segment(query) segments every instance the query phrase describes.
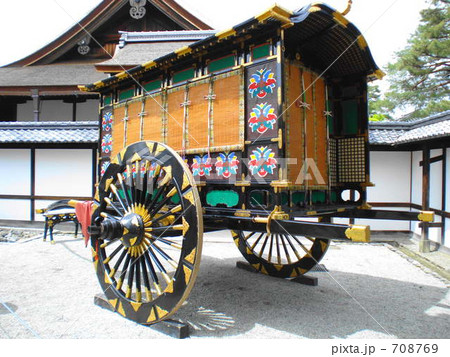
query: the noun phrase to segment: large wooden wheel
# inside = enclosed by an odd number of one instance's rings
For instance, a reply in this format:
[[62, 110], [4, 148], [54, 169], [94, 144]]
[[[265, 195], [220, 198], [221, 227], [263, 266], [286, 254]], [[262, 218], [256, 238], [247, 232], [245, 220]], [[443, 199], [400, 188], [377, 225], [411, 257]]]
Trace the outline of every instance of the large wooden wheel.
[[115, 310], [125, 317], [142, 324], [151, 324], [166, 319], [176, 312], [188, 295], [194, 284], [199, 267], [202, 246], [203, 226], [201, 206], [197, 189], [188, 167], [177, 153], [163, 144], [149, 141], [132, 144], [123, 150], [112, 160], [100, 182], [98, 189], [99, 206], [93, 214], [92, 221], [98, 231], [91, 240], [93, 251], [93, 259], [98, 278], [106, 297]]
[[324, 257], [329, 245], [329, 240], [323, 239], [290, 235], [289, 233], [284, 234], [241, 231], [232, 231], [233, 238], [239, 250], [245, 259], [257, 270], [265, 274], [276, 277], [285, 278], [293, 278], [304, 274], [313, 268]]

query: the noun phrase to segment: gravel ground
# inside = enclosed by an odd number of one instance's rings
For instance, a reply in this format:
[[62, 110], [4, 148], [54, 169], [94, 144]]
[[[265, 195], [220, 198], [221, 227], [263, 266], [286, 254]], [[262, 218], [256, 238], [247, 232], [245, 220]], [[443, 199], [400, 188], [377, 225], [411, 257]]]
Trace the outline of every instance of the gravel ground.
[[[191, 338], [311, 338], [315, 339], [346, 338], [449, 338], [450, 312], [449, 282], [387, 244], [333, 244], [322, 262], [329, 272], [312, 272], [308, 275], [319, 277], [319, 285], [314, 287], [297, 284], [237, 269], [235, 262], [242, 259], [228, 232], [206, 234], [201, 267], [197, 282], [187, 302], [174, 317], [191, 325]], [[0, 338], [113, 338], [169, 338], [147, 327], [138, 325], [93, 304], [93, 297], [101, 292], [92, 266], [90, 248], [85, 248], [81, 239], [75, 239], [69, 234], [55, 234], [56, 245], [41, 241], [41, 231], [33, 231], [24, 238], [24, 232], [6, 233], [0, 229]]]

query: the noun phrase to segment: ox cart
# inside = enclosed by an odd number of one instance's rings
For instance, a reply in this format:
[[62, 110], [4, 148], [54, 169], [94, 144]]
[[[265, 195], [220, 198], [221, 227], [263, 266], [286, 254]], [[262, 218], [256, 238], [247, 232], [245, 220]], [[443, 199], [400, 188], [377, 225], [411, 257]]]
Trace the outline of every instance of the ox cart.
[[313, 4], [293, 13], [277, 6], [245, 22], [142, 65], [80, 88], [101, 94], [100, 120], [99, 171], [100, 177], [89, 227], [95, 269], [106, 298], [115, 311], [141, 324], [153, 324], [167, 319], [177, 311], [192, 289], [199, 269], [203, 232], [228, 229], [241, 254], [255, 270], [274, 277], [293, 278], [304, 275], [318, 263], [326, 252], [331, 240], [369, 242], [369, 226], [333, 223], [333, 218], [366, 219], [433, 220], [430, 212], [402, 212], [374, 210], [367, 203], [367, 188], [371, 186], [369, 174], [367, 82], [383, 75], [374, 62], [364, 37], [341, 13], [325, 5]]

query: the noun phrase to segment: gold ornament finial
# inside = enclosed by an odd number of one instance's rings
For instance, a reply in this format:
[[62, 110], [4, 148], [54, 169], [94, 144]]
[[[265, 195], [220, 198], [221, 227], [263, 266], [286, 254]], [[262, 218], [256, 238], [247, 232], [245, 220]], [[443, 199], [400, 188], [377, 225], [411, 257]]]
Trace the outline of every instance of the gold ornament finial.
[[343, 14], [344, 16], [348, 14], [350, 12], [352, 4], [352, 0], [348, 0], [347, 6], [345, 10], [342, 12], [342, 16]]

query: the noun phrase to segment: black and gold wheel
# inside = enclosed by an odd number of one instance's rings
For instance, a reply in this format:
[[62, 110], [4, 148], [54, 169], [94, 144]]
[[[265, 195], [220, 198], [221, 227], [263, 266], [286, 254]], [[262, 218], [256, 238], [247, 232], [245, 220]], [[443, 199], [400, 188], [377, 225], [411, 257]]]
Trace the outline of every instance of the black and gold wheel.
[[91, 241], [93, 252], [93, 259], [99, 281], [106, 297], [115, 310], [125, 317], [142, 324], [151, 324], [166, 319], [176, 312], [188, 295], [194, 284], [199, 267], [202, 246], [203, 226], [201, 206], [194, 180], [188, 167], [177, 153], [165, 145], [148, 141], [135, 143], [124, 149], [112, 160], [100, 182], [97, 197], [99, 204], [92, 217], [94, 229]]
[[293, 278], [304, 274], [313, 268], [322, 259], [326, 252], [330, 243], [328, 239], [323, 239], [291, 235], [287, 233], [283, 234], [272, 233], [268, 234], [264, 232], [231, 231], [234, 240], [239, 250], [243, 256], [253, 268], [265, 274], [276, 277], [285, 278]]

